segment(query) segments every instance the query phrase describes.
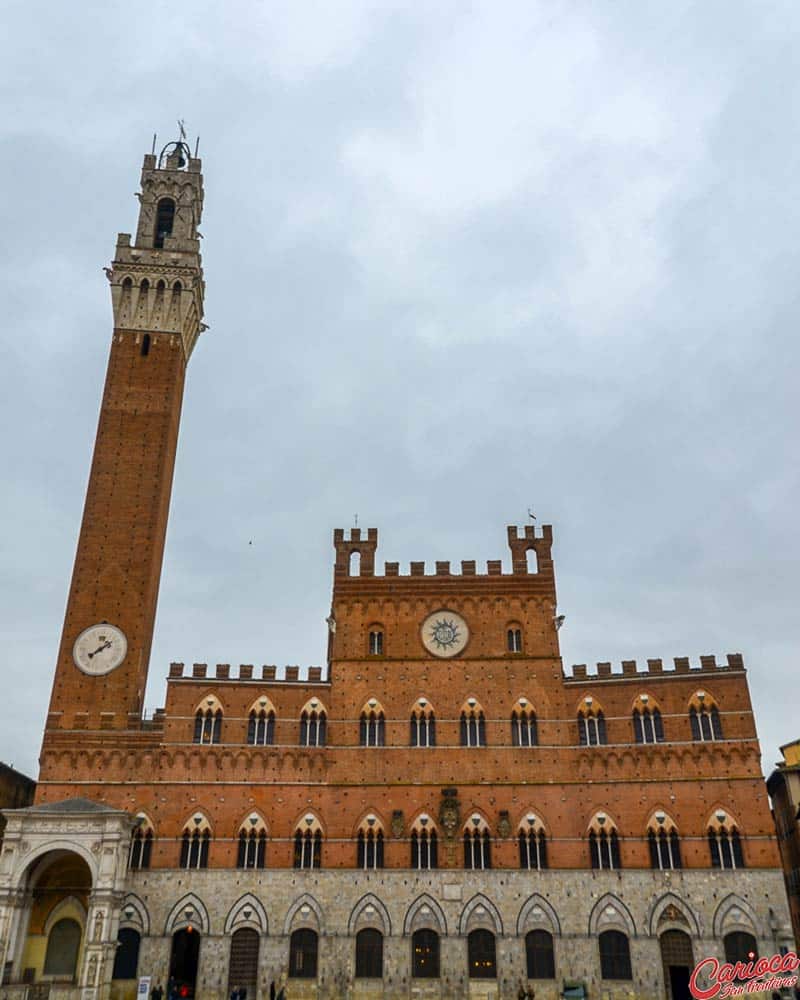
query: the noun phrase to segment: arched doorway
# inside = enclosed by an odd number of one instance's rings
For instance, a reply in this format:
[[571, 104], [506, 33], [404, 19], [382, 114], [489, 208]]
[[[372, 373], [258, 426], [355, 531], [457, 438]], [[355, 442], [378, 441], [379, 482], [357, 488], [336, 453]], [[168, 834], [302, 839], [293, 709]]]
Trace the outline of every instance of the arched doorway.
[[169, 983], [173, 986], [180, 1000], [191, 1000], [195, 995], [195, 990], [199, 960], [200, 942], [200, 935], [192, 927], [179, 930], [173, 935], [170, 963]]
[[52, 850], [37, 858], [27, 871], [25, 880], [30, 899], [30, 907], [26, 914], [27, 926], [21, 925], [23, 936], [19, 941], [11, 977], [29, 983], [46, 981], [68, 983], [77, 983], [83, 955], [86, 921], [92, 884], [91, 870], [81, 856], [66, 850]]
[[680, 930], [672, 929], [662, 933], [660, 937], [660, 944], [665, 983], [670, 1000], [693, 1000], [689, 988], [689, 980], [694, 964], [693, 952], [691, 940], [688, 934]]
[[237, 987], [240, 991], [245, 988], [247, 1000], [255, 1000], [258, 980], [259, 934], [254, 928], [240, 928], [234, 932], [231, 938], [228, 983], [228, 995]]

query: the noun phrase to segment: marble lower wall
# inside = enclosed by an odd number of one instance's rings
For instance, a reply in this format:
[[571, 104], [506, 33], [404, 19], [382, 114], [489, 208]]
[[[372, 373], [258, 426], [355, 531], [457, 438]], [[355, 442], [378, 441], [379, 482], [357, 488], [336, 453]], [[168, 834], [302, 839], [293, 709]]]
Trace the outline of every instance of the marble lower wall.
[[[585, 982], [591, 1000], [671, 1000], [664, 981], [659, 936], [668, 929], [684, 930], [691, 937], [694, 961], [710, 955], [723, 959], [723, 935], [739, 929], [755, 935], [762, 956], [793, 945], [782, 873], [777, 870], [652, 872], [522, 871], [379, 871], [209, 870], [131, 872], [120, 923], [143, 931], [138, 973], [167, 981], [172, 934], [190, 924], [201, 940], [197, 1000], [227, 1000], [231, 933], [249, 926], [259, 932], [258, 995], [247, 1000], [268, 1000], [270, 984], [286, 981], [288, 1000], [312, 998], [489, 998], [516, 1000], [520, 985], [534, 988], [536, 1000], [557, 1000], [565, 980]], [[597, 937], [604, 929], [619, 929], [629, 936], [633, 975], [632, 981], [602, 980]], [[320, 934], [317, 980], [287, 979], [290, 933], [305, 926]], [[411, 977], [411, 934], [424, 926], [441, 934], [441, 977], [433, 982]], [[469, 980], [467, 968], [467, 934], [478, 927], [491, 930], [497, 937], [497, 980]], [[384, 934], [384, 979], [355, 980], [355, 934], [364, 927], [375, 927]], [[538, 927], [554, 935], [556, 980], [526, 980], [525, 933]]]

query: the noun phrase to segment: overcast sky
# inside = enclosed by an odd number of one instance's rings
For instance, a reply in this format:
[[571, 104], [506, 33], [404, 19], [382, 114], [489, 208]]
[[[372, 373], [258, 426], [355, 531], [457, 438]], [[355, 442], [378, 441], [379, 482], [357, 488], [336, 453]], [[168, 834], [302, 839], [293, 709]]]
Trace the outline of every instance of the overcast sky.
[[118, 231], [135, 232], [141, 155], [174, 136], [177, 116], [200, 141], [206, 192], [203, 247], [209, 323], [189, 367], [147, 704], [162, 705], [169, 661], [322, 664], [325, 655], [334, 526], [377, 526], [380, 560], [505, 559], [505, 525], [525, 522], [528, 506], [553, 526], [564, 663], [743, 652], [767, 770], [782, 744], [798, 736], [798, 317], [800, 313], [800, 79], [797, 62], [800, 4], [787, 2], [307, 3], [59, 3], [5, 0], [2, 82], [2, 455], [0, 653], [4, 677], [0, 758], [34, 775], [86, 486], [113, 320], [105, 276]]

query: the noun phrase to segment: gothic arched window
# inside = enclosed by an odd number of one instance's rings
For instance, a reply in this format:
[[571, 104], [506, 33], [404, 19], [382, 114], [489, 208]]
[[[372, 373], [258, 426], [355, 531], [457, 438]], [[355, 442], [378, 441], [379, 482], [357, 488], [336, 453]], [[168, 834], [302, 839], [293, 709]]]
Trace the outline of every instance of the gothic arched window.
[[384, 837], [383, 832], [375, 817], [370, 815], [364, 822], [358, 832], [357, 839], [357, 867], [365, 870], [380, 869], [384, 867]]
[[740, 869], [745, 867], [740, 835], [736, 823], [721, 809], [716, 811], [709, 821], [708, 828], [708, 838], [712, 867], [728, 870]]
[[527, 975], [528, 979], [555, 979], [555, 974], [554, 948], [552, 935], [542, 928], [528, 932], [525, 939]]
[[463, 747], [481, 747], [486, 746], [485, 716], [483, 710], [474, 698], [470, 698], [462, 709], [460, 719], [460, 742]]
[[511, 737], [513, 746], [535, 746], [538, 742], [536, 715], [525, 698], [520, 700], [511, 712]]
[[296, 978], [315, 979], [317, 974], [318, 934], [311, 928], [301, 928], [293, 932], [290, 939], [290, 950], [289, 977]]
[[496, 964], [496, 945], [495, 936], [491, 931], [484, 929], [477, 929], [470, 932], [468, 936], [468, 969], [470, 978], [485, 979], [495, 979], [497, 975]]
[[247, 742], [251, 745], [273, 745], [275, 733], [275, 711], [271, 702], [263, 695], [251, 708], [249, 713]]
[[223, 715], [221, 704], [215, 696], [209, 696], [196, 708], [193, 742], [201, 744], [217, 744], [221, 742], [221, 738]]
[[240, 827], [238, 839], [237, 867], [241, 869], [262, 869], [266, 867], [267, 830], [264, 821], [260, 815], [253, 813]]
[[618, 835], [614, 825], [605, 814], [599, 813], [593, 818], [589, 832], [589, 841], [591, 865], [593, 869], [602, 870], [619, 870], [621, 866]]
[[599, 947], [601, 963], [601, 975], [604, 980], [632, 980], [632, 974], [629, 943], [628, 937], [622, 932], [615, 930], [608, 930], [600, 933], [599, 938]]
[[356, 955], [355, 978], [370, 978], [379, 979], [383, 977], [383, 936], [379, 930], [372, 928], [364, 928], [356, 934]]
[[431, 705], [425, 698], [419, 698], [412, 711], [410, 723], [410, 746], [415, 747], [431, 747], [436, 745], [435, 715]]
[[437, 833], [428, 815], [422, 815], [417, 819], [412, 828], [410, 841], [411, 845], [411, 868], [418, 870], [429, 870], [438, 868], [438, 848]]
[[439, 936], [436, 931], [426, 928], [415, 930], [412, 936], [412, 978], [440, 978], [440, 945]]
[[580, 745], [585, 746], [605, 745], [607, 740], [605, 716], [601, 708], [596, 705], [591, 697], [587, 697], [579, 712], [577, 721]]
[[650, 854], [651, 868], [661, 870], [670, 870], [681, 869], [682, 865], [680, 849], [680, 839], [673, 821], [663, 812], [656, 812], [648, 824], [648, 842]]
[[322, 831], [319, 822], [313, 814], [308, 814], [297, 829], [295, 833], [293, 867], [297, 869], [319, 869], [321, 865]]
[[716, 702], [706, 691], [697, 691], [690, 701], [689, 716], [692, 740], [702, 742], [711, 742], [718, 741], [723, 739], [720, 715]]
[[153, 831], [149, 820], [141, 813], [137, 818], [139, 822], [132, 832], [129, 854], [129, 869], [134, 870], [150, 869], [153, 838]]
[[182, 834], [179, 867], [183, 869], [196, 869], [208, 867], [209, 846], [211, 837], [211, 830], [207, 819], [199, 813], [187, 823]]
[[544, 828], [540, 820], [533, 814], [529, 814], [520, 825], [518, 837], [520, 860], [520, 868], [528, 870], [542, 870], [548, 868], [547, 849], [547, 840]]
[[326, 734], [327, 718], [325, 709], [317, 699], [311, 699], [303, 709], [300, 718], [300, 746], [324, 746], [326, 742]]
[[643, 694], [636, 699], [633, 710], [632, 717], [635, 743], [646, 744], [663, 742], [664, 736], [662, 716], [658, 706], [652, 702], [649, 695]]
[[371, 699], [363, 708], [360, 716], [359, 739], [361, 746], [374, 747], [385, 745], [385, 716], [382, 708], [375, 699]]
[[463, 834], [464, 848], [464, 868], [469, 869], [491, 869], [491, 839], [488, 827], [484, 819], [477, 814], [471, 817], [466, 826]]

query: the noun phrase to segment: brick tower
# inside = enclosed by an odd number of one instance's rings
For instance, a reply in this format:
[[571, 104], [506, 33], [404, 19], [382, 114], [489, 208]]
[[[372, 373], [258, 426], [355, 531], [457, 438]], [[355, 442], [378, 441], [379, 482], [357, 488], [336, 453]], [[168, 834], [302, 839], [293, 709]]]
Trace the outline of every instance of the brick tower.
[[135, 243], [128, 234], [119, 234], [112, 268], [106, 269], [111, 287], [114, 327], [91, 469], [44, 740], [46, 747], [52, 730], [137, 729], [140, 723], [155, 618], [187, 362], [203, 325], [203, 282], [198, 231], [203, 201], [201, 161], [192, 157], [184, 141], [167, 145], [159, 156], [145, 155], [141, 177], [140, 210]]

